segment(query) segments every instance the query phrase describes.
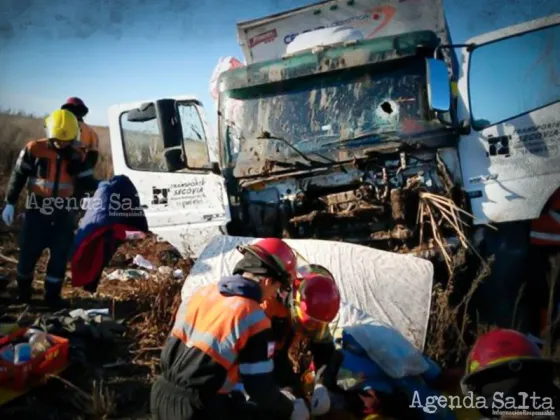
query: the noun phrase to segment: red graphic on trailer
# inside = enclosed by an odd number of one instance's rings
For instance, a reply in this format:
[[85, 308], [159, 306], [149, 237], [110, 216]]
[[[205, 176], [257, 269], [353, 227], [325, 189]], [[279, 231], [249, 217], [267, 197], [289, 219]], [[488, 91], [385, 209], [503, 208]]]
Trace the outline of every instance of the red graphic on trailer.
[[396, 8], [392, 6], [379, 6], [367, 12], [371, 15], [371, 19], [379, 23], [379, 24], [372, 32], [365, 36], [366, 40], [372, 38], [379, 32], [385, 28], [390, 22], [394, 16], [396, 11]]

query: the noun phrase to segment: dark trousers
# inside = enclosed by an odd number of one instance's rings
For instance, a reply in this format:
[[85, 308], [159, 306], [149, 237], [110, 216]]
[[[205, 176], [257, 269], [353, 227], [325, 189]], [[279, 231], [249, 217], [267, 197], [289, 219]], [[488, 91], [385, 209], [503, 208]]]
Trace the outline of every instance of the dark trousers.
[[56, 209], [52, 212], [39, 209], [27, 209], [20, 233], [19, 240], [20, 252], [17, 270], [17, 276], [18, 288], [22, 297], [30, 294], [36, 264], [44, 249], [49, 249], [50, 255], [46, 271], [45, 284], [45, 290], [48, 294], [53, 289], [55, 295], [59, 295], [65, 276], [66, 268], [74, 237], [74, 212], [64, 209]]
[[227, 395], [217, 395], [210, 401], [202, 402], [195, 390], [180, 389], [167, 381], [163, 377], [158, 377], [152, 386], [150, 402], [151, 415], [154, 420], [257, 420], [263, 419], [272, 420], [287, 420], [276, 416], [272, 413], [261, 410], [253, 403], [245, 401], [245, 397], [240, 392], [233, 392]]

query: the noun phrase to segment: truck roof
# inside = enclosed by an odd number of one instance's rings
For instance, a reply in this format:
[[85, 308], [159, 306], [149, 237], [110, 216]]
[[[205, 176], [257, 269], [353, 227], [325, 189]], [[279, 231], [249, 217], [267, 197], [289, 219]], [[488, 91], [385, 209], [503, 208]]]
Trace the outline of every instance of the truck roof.
[[362, 32], [364, 40], [416, 31], [430, 30], [437, 34], [443, 43], [449, 42], [442, 0], [327, 0], [256, 19], [240, 22], [236, 25], [238, 37], [247, 64], [281, 58], [286, 52], [286, 48], [299, 34], [328, 27], [344, 26]]

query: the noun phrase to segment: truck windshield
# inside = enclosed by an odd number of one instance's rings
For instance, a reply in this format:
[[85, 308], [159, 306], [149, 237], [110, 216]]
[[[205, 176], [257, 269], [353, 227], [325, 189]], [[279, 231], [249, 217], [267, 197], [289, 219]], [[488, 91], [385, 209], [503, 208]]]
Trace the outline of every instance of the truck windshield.
[[[236, 160], [272, 159], [279, 160], [292, 157], [294, 151], [271, 140], [265, 146], [257, 137], [266, 130], [274, 136], [284, 138], [304, 153], [317, 152], [338, 160], [341, 149], [359, 151], [360, 147], [376, 145], [384, 141], [385, 135], [405, 137], [441, 128], [441, 124], [436, 120], [426, 118], [425, 103], [425, 65], [422, 59], [414, 58], [403, 62], [397, 67], [381, 69], [377, 66], [366, 66], [313, 76], [223, 92], [220, 102], [221, 118], [220, 131], [226, 166], [235, 166]], [[361, 137], [355, 141], [347, 141], [354, 137]]]

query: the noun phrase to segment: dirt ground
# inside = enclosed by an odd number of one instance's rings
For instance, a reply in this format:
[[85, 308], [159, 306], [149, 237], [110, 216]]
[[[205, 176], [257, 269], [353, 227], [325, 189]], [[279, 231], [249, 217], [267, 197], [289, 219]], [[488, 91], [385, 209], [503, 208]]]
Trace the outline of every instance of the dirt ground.
[[[169, 328], [172, 316], [178, 304], [182, 281], [157, 273], [146, 279], [124, 281], [103, 279], [95, 296], [81, 289], [72, 288], [68, 279], [63, 292], [73, 308], [108, 308], [114, 319], [124, 321], [127, 331], [113, 342], [102, 342], [87, 349], [87, 362], [70, 368], [58, 377], [50, 378], [47, 384], [1, 407], [0, 418], [59, 419], [100, 419], [104, 418], [135, 419], [149, 418], [149, 392], [152, 378], [158, 371], [159, 354]], [[105, 274], [119, 268], [135, 268], [131, 261], [138, 253], [157, 266], [165, 266], [188, 273], [191, 263], [179, 257], [169, 244], [158, 242], [152, 235], [145, 239], [125, 244], [119, 250], [107, 268]], [[22, 324], [30, 324], [39, 316], [48, 311], [42, 305], [42, 282], [49, 251], [45, 252], [38, 265], [34, 287], [35, 291], [33, 304], [28, 308], [17, 303], [14, 282], [0, 296], [0, 313], [3, 322], [19, 319]], [[17, 242], [17, 225], [8, 229], [3, 224], [0, 228], [0, 275], [7, 275], [11, 280], [15, 279], [16, 260], [18, 255]]]

